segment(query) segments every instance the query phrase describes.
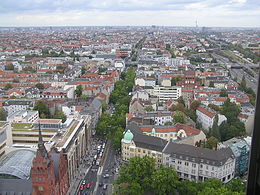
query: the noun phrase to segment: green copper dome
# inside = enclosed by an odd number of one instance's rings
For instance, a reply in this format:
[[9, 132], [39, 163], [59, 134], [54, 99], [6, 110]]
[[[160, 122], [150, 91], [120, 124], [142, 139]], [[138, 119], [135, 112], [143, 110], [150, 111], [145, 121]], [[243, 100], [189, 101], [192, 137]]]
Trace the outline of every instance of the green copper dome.
[[156, 133], [155, 129], [153, 128], [151, 133], [154, 134]]
[[130, 130], [127, 130], [127, 131], [124, 135], [123, 141], [126, 143], [131, 143], [132, 140], [134, 135], [133, 134]]

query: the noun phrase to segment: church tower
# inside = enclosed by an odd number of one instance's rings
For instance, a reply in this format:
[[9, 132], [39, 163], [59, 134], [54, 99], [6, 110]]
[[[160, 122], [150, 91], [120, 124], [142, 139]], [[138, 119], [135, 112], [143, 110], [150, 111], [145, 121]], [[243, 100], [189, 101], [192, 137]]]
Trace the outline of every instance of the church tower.
[[55, 183], [54, 166], [53, 162], [44, 145], [44, 144], [40, 127], [40, 123], [39, 125], [39, 134], [38, 147], [37, 151], [36, 156], [33, 161], [32, 169], [31, 170], [31, 174], [33, 189], [32, 195], [54, 195], [58, 194], [52, 189], [55, 189]]

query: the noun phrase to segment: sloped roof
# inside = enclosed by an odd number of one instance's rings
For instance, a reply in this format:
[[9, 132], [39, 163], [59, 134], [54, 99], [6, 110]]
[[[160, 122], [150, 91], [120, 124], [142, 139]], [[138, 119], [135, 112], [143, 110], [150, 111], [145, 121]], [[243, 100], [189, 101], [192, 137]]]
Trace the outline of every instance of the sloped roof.
[[130, 130], [134, 135], [134, 136], [133, 140], [136, 146], [141, 148], [145, 148], [150, 150], [154, 150], [157, 151], [162, 152], [162, 151], [167, 143], [168, 142], [160, 138], [152, 136], [145, 135], [141, 132], [139, 126], [133, 123], [132, 123], [126, 127], [126, 130]]
[[169, 142], [164, 150], [164, 153], [167, 153], [171, 155], [171, 157], [181, 159], [185, 159], [198, 163], [202, 163], [211, 165], [216, 166], [220, 166], [224, 164], [229, 158], [234, 158], [233, 151], [229, 148], [224, 148], [216, 151], [205, 148], [196, 147], [191, 145]]

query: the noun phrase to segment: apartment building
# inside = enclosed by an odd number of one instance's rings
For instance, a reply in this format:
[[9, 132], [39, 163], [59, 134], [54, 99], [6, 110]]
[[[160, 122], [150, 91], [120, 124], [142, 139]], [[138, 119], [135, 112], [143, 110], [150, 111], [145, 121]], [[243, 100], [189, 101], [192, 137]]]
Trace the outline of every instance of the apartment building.
[[25, 110], [29, 110], [33, 108], [34, 106], [34, 102], [32, 100], [26, 99], [18, 99], [20, 100], [14, 99], [10, 99], [8, 100], [3, 103], [3, 107], [7, 112], [8, 116], [13, 114], [18, 111]]
[[182, 179], [192, 180], [199, 181], [203, 181], [208, 178], [215, 178], [219, 179], [223, 182], [226, 183], [230, 181], [234, 178], [235, 172], [235, 157], [231, 149], [227, 148], [220, 150], [216, 151], [203, 148], [199, 148], [191, 145], [171, 142], [157, 137], [146, 135], [141, 132], [139, 128], [136, 124], [133, 123], [127, 126], [126, 131], [122, 140], [121, 141], [122, 159], [127, 162], [130, 158], [138, 156], [138, 157], [149, 156], [154, 158], [158, 167], [161, 165], [165, 166], [169, 166], [173, 167]]
[[235, 157], [231, 149], [227, 148], [216, 151], [184, 144], [178, 144], [170, 142], [169, 141], [163, 151], [163, 165], [171, 167], [175, 169], [181, 179], [193, 180], [198, 181], [203, 181], [209, 178], [216, 178], [220, 180], [224, 183], [227, 183], [233, 179], [235, 174]]
[[163, 102], [168, 100], [170, 99], [177, 100], [181, 95], [181, 87], [173, 86], [161, 86], [157, 85], [153, 87], [153, 90], [152, 90], [150, 95], [153, 96], [157, 97], [159, 101]]
[[30, 110], [21, 110], [23, 111], [19, 111], [13, 114], [8, 116], [7, 119], [8, 122], [13, 122], [18, 123], [16, 122], [27, 123], [34, 123], [38, 121], [39, 117], [39, 113], [38, 111]]
[[137, 128], [139, 128], [134, 124], [132, 124], [128, 126], [128, 130], [126, 131], [122, 140], [121, 141], [122, 147], [121, 145], [122, 155], [122, 160], [127, 161], [131, 158], [136, 156], [140, 157], [149, 156], [155, 158], [155, 160], [158, 167], [162, 164], [163, 157], [162, 152], [164, 148], [167, 143], [168, 142], [164, 140], [156, 137], [145, 135], [140, 132], [139, 133]]

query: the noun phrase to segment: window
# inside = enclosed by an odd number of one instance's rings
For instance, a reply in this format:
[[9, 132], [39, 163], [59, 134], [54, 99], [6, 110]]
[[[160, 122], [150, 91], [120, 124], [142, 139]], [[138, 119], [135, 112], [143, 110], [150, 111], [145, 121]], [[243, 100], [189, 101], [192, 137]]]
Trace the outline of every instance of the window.
[[185, 162], [185, 166], [188, 166], [190, 164], [187, 162]]
[[192, 167], [195, 168], [196, 168], [196, 164], [194, 163], [192, 163]]
[[178, 161], [178, 164], [182, 164], [182, 162], [180, 161]]
[[193, 168], [191, 172], [193, 174], [195, 174], [196, 172]]
[[201, 163], [200, 168], [203, 168], [203, 165]]
[[43, 187], [41, 186], [39, 186], [38, 189], [39, 191], [43, 191]]

